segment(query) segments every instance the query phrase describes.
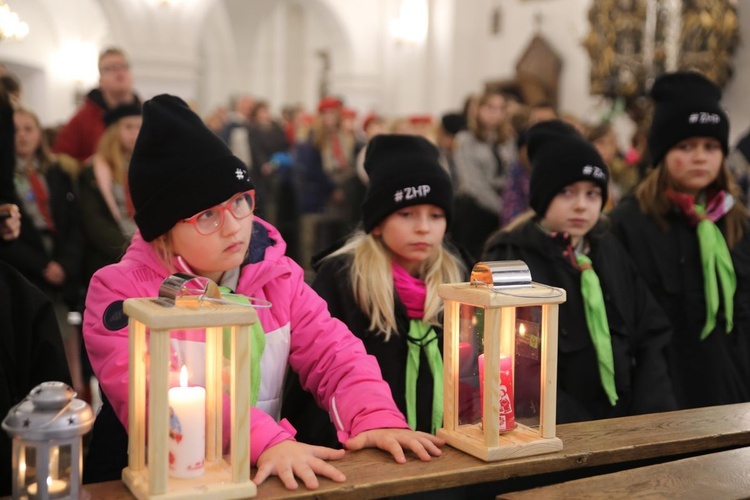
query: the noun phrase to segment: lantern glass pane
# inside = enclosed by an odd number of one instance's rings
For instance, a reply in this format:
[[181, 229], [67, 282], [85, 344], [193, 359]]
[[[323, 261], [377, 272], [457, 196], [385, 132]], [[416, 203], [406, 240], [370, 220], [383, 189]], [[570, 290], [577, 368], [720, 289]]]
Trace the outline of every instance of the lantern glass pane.
[[23, 486], [27, 486], [32, 483], [36, 483], [36, 472], [37, 466], [36, 461], [37, 451], [35, 446], [22, 446], [21, 449], [19, 466], [20, 478]]
[[[25, 469], [25, 478], [24, 485], [29, 499], [44, 498], [56, 499], [70, 497], [71, 487], [71, 444], [49, 446], [49, 457], [44, 457], [40, 452], [47, 447], [41, 447], [27, 446], [22, 456], [22, 469]], [[38, 466], [39, 460], [48, 459], [48, 473], [45, 479], [37, 476], [41, 471]], [[42, 495], [43, 487], [39, 480], [46, 481], [47, 496]]]
[[515, 349], [515, 379], [513, 384], [515, 415], [516, 421], [529, 427], [538, 427], [540, 423], [541, 399], [541, 374], [542, 344], [541, 340], [542, 306], [530, 306], [516, 308]]
[[470, 425], [480, 423], [482, 415], [478, 363], [478, 357], [483, 351], [484, 321], [485, 312], [483, 308], [461, 303], [459, 307], [459, 355], [458, 372], [459, 376], [458, 387], [458, 425]]

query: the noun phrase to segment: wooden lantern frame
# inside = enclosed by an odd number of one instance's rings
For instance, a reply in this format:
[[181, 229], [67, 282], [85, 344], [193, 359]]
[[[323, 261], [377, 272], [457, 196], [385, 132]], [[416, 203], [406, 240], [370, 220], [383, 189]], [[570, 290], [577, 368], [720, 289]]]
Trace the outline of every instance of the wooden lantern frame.
[[[256, 485], [250, 480], [250, 327], [258, 319], [255, 310], [248, 306], [204, 303], [197, 307], [177, 306], [166, 307], [161, 300], [149, 298], [125, 299], [124, 311], [129, 317], [129, 449], [128, 466], [122, 472], [123, 481], [138, 499], [177, 499], [198, 498], [227, 499], [254, 497], [257, 493]], [[206, 448], [205, 472], [201, 477], [180, 479], [168, 477], [168, 444], [169, 422], [168, 388], [169, 378], [170, 330], [205, 328], [206, 370]], [[230, 461], [224, 459], [222, 451], [222, 368], [224, 327], [231, 327], [230, 381], [231, 417], [231, 438]], [[148, 422], [146, 422], [146, 397], [148, 393]], [[149, 329], [147, 354], [145, 329]], [[146, 362], [147, 355], [150, 359], [148, 378]]]
[[[557, 338], [559, 304], [566, 300], [565, 290], [529, 282], [528, 286], [516, 288], [500, 293], [487, 284], [460, 283], [439, 285], [439, 296], [445, 300], [444, 331], [444, 426], [436, 434], [454, 447], [485, 461], [494, 461], [554, 452], [562, 449], [562, 442], [556, 435]], [[541, 351], [541, 392], [540, 425], [538, 430], [519, 423], [514, 430], [500, 433], [499, 423], [500, 407], [500, 352], [515, 359], [515, 337], [516, 307], [541, 306], [542, 314], [540, 337]], [[460, 304], [485, 308], [484, 325], [484, 393], [481, 423], [460, 425], [458, 417], [459, 344]]]

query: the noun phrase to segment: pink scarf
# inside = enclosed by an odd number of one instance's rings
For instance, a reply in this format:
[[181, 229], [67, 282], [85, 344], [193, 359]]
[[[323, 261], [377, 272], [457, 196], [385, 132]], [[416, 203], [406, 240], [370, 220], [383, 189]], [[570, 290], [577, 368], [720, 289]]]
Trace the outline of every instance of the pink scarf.
[[394, 261], [392, 261], [392, 270], [394, 287], [400, 299], [407, 309], [407, 314], [410, 319], [422, 319], [424, 316], [424, 306], [426, 295], [426, 287], [423, 281], [410, 275], [405, 269]]

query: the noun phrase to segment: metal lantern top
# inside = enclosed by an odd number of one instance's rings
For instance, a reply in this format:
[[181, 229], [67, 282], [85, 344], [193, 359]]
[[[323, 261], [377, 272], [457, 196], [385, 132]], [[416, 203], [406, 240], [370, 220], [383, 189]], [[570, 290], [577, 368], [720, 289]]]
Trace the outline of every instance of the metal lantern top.
[[445, 300], [451, 300], [485, 308], [528, 306], [546, 304], [559, 304], [565, 302], [566, 298], [565, 290], [533, 282], [529, 268], [523, 261], [517, 260], [510, 261], [490, 261], [477, 263], [472, 270], [470, 282], [455, 284], [441, 284], [438, 288], [439, 296]]
[[62, 439], [81, 436], [90, 430], [94, 421], [94, 415], [92, 409], [85, 401], [74, 398], [77, 394], [71, 387], [62, 382], [44, 382], [34, 388], [22, 402], [12, 408], [2, 423], [2, 428], [12, 436], [30, 440], [43, 441], [53, 439]]
[[494, 290], [518, 288], [532, 288], [531, 274], [529, 268], [523, 261], [517, 260], [510, 261], [496, 261], [480, 262], [476, 264], [472, 270], [471, 277], [471, 283], [477, 285], [481, 284], [489, 286]]

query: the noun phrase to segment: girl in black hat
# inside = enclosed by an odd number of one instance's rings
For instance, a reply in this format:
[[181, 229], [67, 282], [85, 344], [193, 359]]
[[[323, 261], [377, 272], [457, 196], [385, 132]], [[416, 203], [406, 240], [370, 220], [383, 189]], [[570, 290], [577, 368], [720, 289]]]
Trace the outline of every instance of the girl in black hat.
[[632, 257], [652, 292], [671, 320], [674, 336], [668, 348], [669, 367], [679, 408], [688, 408], [750, 401], [750, 239], [746, 209], [739, 201], [739, 190], [726, 165], [729, 126], [727, 114], [720, 107], [721, 90], [697, 72], [663, 74], [654, 84], [651, 93], [654, 103], [654, 114], [648, 140], [653, 168], [631, 197], [625, 198], [611, 214], [615, 233]]
[[[557, 120], [535, 124], [528, 132], [528, 153], [532, 168], [530, 183], [530, 211], [489, 239], [484, 252], [484, 260], [520, 259], [529, 266], [534, 281], [566, 289], [567, 299], [559, 308], [557, 403], [557, 423], [564, 423], [670, 410], [675, 408], [664, 352], [671, 335], [668, 320], [646, 288], [619, 242], [605, 232], [599, 217], [608, 192], [609, 172], [596, 149], [569, 125]], [[516, 415], [533, 414], [538, 406], [538, 380], [528, 381], [517, 375], [516, 397]], [[532, 353], [517, 353], [516, 362], [521, 374], [526, 366], [539, 366]]]
[[[344, 244], [315, 262], [318, 273], [312, 286], [327, 302], [332, 315], [343, 321], [353, 333], [362, 339], [369, 354], [375, 356], [400, 410], [404, 413], [411, 428], [432, 433], [442, 426], [442, 301], [436, 293], [440, 283], [463, 281], [464, 265], [453, 250], [446, 245], [444, 237], [453, 212], [453, 189], [448, 173], [440, 164], [438, 149], [424, 138], [412, 135], [384, 134], [373, 138], [368, 145], [364, 165], [370, 180], [362, 207], [363, 229], [353, 234]], [[334, 444], [334, 430], [327, 416], [314, 408], [314, 402], [290, 386], [285, 398], [285, 414], [298, 428], [300, 439], [322, 444]]]
[[[252, 325], [251, 403], [251, 463], [258, 466], [254, 481], [259, 485], [270, 475], [278, 475], [287, 488], [296, 489], [300, 479], [310, 489], [317, 488], [319, 475], [341, 482], [346, 477], [327, 461], [343, 457], [343, 451], [301, 444], [294, 439], [295, 430], [279, 416], [284, 380], [288, 367], [298, 374], [304, 388], [313, 393], [336, 427], [338, 441], [351, 451], [373, 446], [389, 451], [398, 462], [406, 462], [405, 449], [426, 461], [439, 453], [440, 438], [410, 430], [381, 377], [376, 361], [367, 355], [361, 342], [327, 312], [326, 303], [304, 282], [304, 271], [285, 254], [286, 244], [276, 228], [254, 215], [254, 186], [245, 166], [180, 98], [162, 94], [143, 104], [143, 123], [133, 153], [128, 177], [138, 229], [120, 262], [99, 269], [90, 281], [84, 320], [84, 335], [91, 362], [105, 397], [94, 427], [84, 480], [119, 478], [127, 456], [123, 424], [128, 423], [128, 330], [122, 304], [129, 297], [156, 297], [164, 279], [175, 273], [185, 273], [211, 279], [235, 299], [256, 305], [258, 321]], [[177, 374], [185, 365], [193, 385], [203, 385], [205, 378], [205, 331], [188, 330], [172, 333], [170, 370]], [[224, 411], [225, 446], [229, 446], [230, 415]]]

